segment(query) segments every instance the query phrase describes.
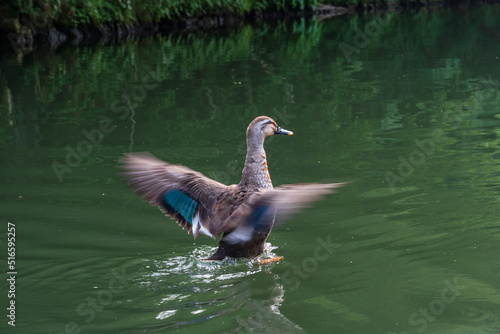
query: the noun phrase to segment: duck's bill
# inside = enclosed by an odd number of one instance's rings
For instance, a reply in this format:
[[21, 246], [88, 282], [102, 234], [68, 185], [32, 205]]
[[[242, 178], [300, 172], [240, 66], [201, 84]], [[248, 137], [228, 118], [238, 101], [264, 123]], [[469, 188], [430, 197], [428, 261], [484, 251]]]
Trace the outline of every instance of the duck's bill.
[[278, 126], [276, 132], [275, 130], [275, 134], [288, 135], [293, 135], [293, 132], [282, 128]]

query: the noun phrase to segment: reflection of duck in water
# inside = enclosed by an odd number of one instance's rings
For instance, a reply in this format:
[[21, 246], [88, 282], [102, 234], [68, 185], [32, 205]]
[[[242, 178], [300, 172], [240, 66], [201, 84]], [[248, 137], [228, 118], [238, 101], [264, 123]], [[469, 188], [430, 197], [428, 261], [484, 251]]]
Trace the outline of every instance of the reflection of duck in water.
[[332, 189], [343, 185], [342, 183], [285, 185], [273, 189], [267, 166], [266, 156], [263, 145], [266, 137], [274, 134], [293, 135], [291, 131], [280, 128], [272, 118], [261, 116], [254, 119], [248, 127], [246, 132], [247, 152], [245, 164], [239, 184], [226, 186], [186, 167], [167, 163], [145, 153], [126, 154], [122, 161], [125, 176], [129, 185], [151, 205], [157, 206], [168, 216], [176, 220], [179, 225], [197, 238], [200, 232], [214, 238], [222, 234], [218, 250], [207, 260], [221, 260], [227, 257], [255, 258], [263, 252], [265, 242], [274, 224], [276, 216], [282, 220], [289, 214], [318, 199], [323, 195], [331, 193]]
[[300, 314], [284, 315], [280, 309], [285, 300], [285, 291], [280, 274], [274, 273], [273, 266], [256, 266], [239, 261], [215, 262], [196, 261], [201, 256], [209, 256], [214, 247], [198, 246], [187, 254], [166, 259], [159, 253], [156, 260], [149, 257], [137, 263], [141, 267], [132, 271], [140, 276], [141, 287], [145, 290], [141, 293], [147, 303], [152, 303], [149, 309], [159, 322], [148, 323], [146, 332], [151, 332], [174, 328], [181, 332], [193, 332], [193, 326], [202, 325], [204, 321], [211, 328], [217, 328], [217, 333], [279, 333], [304, 334], [304, 330], [295, 323], [301, 319]]
[[236, 333], [238, 333], [244, 329], [251, 333], [279, 333], [300, 334], [305, 332], [300, 326], [281, 313], [280, 307], [284, 301], [284, 297], [285, 291], [282, 285], [278, 283], [279, 276], [268, 271], [264, 271], [256, 274], [253, 280], [245, 280], [236, 286], [234, 290], [230, 288], [230, 291], [235, 293], [231, 296], [234, 301], [233, 305], [239, 308], [238, 312], [244, 316], [237, 316], [236, 319], [238, 326]]

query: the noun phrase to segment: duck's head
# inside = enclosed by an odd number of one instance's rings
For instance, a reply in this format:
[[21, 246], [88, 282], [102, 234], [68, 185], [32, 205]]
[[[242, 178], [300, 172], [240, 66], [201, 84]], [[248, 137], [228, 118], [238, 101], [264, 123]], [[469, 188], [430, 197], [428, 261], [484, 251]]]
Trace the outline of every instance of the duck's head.
[[247, 139], [252, 138], [259, 139], [263, 141], [265, 137], [270, 136], [274, 134], [289, 135], [293, 135], [293, 131], [286, 130], [278, 126], [276, 122], [272, 118], [265, 116], [259, 116], [253, 120], [250, 124], [247, 129]]

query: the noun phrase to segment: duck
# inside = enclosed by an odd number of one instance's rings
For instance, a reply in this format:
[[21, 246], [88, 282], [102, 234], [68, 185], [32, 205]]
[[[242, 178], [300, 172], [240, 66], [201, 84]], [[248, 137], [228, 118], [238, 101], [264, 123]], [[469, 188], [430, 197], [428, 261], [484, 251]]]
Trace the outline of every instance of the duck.
[[[319, 200], [324, 196], [333, 192], [346, 183], [313, 183], [273, 186], [269, 172], [264, 145], [265, 138], [274, 135], [292, 136], [293, 132], [282, 128], [269, 116], [258, 116], [250, 123], [246, 130], [247, 153], [239, 184], [226, 185], [207, 177], [201, 173], [181, 165], [168, 163], [147, 152], [137, 153], [124, 153], [120, 167], [127, 184], [145, 201], [158, 208], [196, 239], [203, 234], [216, 240], [220, 236], [217, 251], [204, 261], [220, 261], [226, 258], [244, 258], [252, 260], [263, 254], [267, 238], [276, 222], [284, 222], [293, 214]], [[277, 257], [266, 261], [278, 261], [284, 257]]]

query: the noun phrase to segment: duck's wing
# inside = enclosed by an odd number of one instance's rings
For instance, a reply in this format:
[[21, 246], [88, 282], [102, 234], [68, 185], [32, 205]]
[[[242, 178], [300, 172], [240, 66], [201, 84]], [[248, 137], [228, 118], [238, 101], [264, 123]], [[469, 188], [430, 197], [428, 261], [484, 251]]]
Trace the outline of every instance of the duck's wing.
[[209, 222], [213, 206], [217, 199], [228, 187], [184, 166], [170, 164], [159, 159], [148, 153], [125, 154], [121, 160], [123, 172], [128, 184], [134, 189], [136, 194], [141, 196], [153, 206], [158, 206], [164, 214], [174, 219], [184, 229], [197, 238], [200, 232], [212, 237], [216, 237], [209, 227]]
[[314, 202], [320, 200], [323, 196], [334, 192], [334, 189], [345, 185], [347, 183], [341, 183], [319, 184], [312, 183], [310, 184], [284, 185], [268, 191], [257, 192], [251, 195], [248, 200], [236, 210], [221, 228], [221, 230], [230, 231], [225, 237], [226, 241], [232, 244], [247, 241], [251, 239], [255, 232], [269, 230], [274, 221], [274, 217], [276, 217], [276, 223], [283, 223], [293, 214], [309, 206]]

